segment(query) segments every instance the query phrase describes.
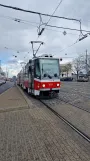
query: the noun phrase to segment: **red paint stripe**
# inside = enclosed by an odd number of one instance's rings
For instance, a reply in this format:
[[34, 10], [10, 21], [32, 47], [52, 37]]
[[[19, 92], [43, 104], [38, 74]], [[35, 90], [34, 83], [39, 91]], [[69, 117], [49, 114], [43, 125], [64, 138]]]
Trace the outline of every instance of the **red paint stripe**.
[[24, 86], [27, 88], [29, 88], [29, 81], [27, 80], [28, 81], [24, 81]]
[[[46, 89], [44, 88], [49, 89], [56, 88], [60, 88], [61, 82], [60, 81], [58, 82], [40, 82], [36, 80], [34, 80], [34, 88], [35, 90], [39, 90], [43, 88]], [[59, 84], [59, 86], [56, 85]], [[45, 85], [45, 87], [42, 86]]]

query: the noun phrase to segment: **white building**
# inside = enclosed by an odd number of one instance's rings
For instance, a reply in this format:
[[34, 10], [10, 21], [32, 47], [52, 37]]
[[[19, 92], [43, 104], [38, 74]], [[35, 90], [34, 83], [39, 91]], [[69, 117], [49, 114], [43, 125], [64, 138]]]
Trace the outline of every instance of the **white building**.
[[0, 79], [5, 79], [6, 77], [5, 71], [4, 73], [1, 67], [0, 68]]

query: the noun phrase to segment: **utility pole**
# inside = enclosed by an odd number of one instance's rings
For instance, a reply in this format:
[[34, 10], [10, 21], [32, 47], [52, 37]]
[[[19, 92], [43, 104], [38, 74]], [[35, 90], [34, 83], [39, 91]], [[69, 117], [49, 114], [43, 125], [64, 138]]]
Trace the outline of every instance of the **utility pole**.
[[0, 61], [0, 79], [1, 77], [1, 59]]
[[87, 49], [86, 51], [86, 72], [88, 76], [88, 60]]

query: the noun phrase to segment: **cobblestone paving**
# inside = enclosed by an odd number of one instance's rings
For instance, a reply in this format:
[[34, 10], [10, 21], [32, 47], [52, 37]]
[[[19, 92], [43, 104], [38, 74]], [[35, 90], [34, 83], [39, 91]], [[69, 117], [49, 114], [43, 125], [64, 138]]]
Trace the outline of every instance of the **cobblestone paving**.
[[[90, 103], [89, 98], [84, 97], [85, 93], [87, 90], [87, 88], [89, 92], [90, 90], [90, 83], [85, 83], [79, 82], [81, 83], [73, 82], [68, 82], [70, 83], [65, 82], [63, 83], [62, 84], [62, 85], [59, 96], [57, 97], [59, 98], [49, 99], [51, 100], [47, 99], [49, 100], [43, 100], [44, 102], [45, 103], [57, 112], [62, 116], [65, 118], [74, 125], [89, 136], [90, 136], [90, 113], [84, 111], [80, 109], [75, 107], [76, 105], [77, 106], [83, 109], [83, 108], [89, 111], [90, 111]], [[79, 91], [80, 93], [80, 89], [83, 93], [84, 91], [84, 96], [83, 94], [81, 95], [77, 92]], [[68, 103], [65, 103], [66, 101]], [[64, 100], [65, 102], [63, 102]], [[73, 106], [74, 104], [75, 106]], [[73, 105], [70, 105], [71, 104]]]
[[61, 121], [53, 114], [47, 109], [41, 108], [33, 108], [33, 109], [17, 111], [2, 113], [0, 115], [0, 160], [3, 161], [55, 161], [89, 161], [90, 159], [90, 151], [89, 153], [90, 148], [90, 144], [87, 142], [76, 133], [74, 131]]
[[90, 113], [90, 82], [68, 82], [70, 83], [64, 82], [62, 87], [61, 88], [59, 96], [59, 100], [60, 99], [69, 103], [76, 106], [81, 108], [84, 109], [88, 110]]
[[59, 114], [64, 117], [64, 118], [70, 122], [79, 129], [83, 132], [89, 136], [90, 136], [90, 113], [88, 113], [84, 111], [83, 111], [80, 109], [73, 107], [72, 105], [66, 104], [64, 102], [57, 99], [54, 99], [50, 101], [48, 100], [43, 100], [44, 104], [45, 103]]
[[77, 93], [73, 92], [75, 93], [71, 92], [66, 92], [60, 91], [59, 98], [57, 99], [59, 99], [66, 102], [81, 108], [82, 109], [84, 109], [90, 112], [90, 99], [89, 98], [79, 94], [80, 93]]
[[[9, 110], [11, 111], [3, 111], [0, 115], [0, 161], [90, 161], [90, 144], [81, 137], [73, 130], [49, 110], [40, 102], [32, 97], [28, 97], [30, 104], [29, 109], [24, 109], [20, 110], [19, 111], [17, 107], [15, 111]], [[23, 98], [15, 87], [14, 92], [18, 94], [16, 95], [15, 93], [15, 95], [8, 93], [8, 98], [12, 96], [14, 96], [17, 98]], [[26, 104], [26, 102], [25, 102], [21, 99], [22, 105], [23, 108]], [[14, 108], [17, 104], [17, 102], [14, 106]], [[19, 99], [19, 102], [21, 105], [20, 101]]]
[[79, 94], [78, 93], [81, 95], [85, 96], [86, 98], [88, 96], [90, 99], [90, 82], [62, 82], [61, 91], [66, 92], [71, 92]]

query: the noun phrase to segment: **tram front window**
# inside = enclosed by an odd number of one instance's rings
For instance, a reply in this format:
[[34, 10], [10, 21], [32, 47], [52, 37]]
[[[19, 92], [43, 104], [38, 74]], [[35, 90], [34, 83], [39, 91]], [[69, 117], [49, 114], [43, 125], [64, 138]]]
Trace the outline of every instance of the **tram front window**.
[[40, 63], [41, 75], [43, 79], [46, 78], [50, 78], [50, 79], [54, 77], [54, 79], [58, 77], [59, 79], [59, 63], [58, 59], [52, 59], [54, 60], [50, 59], [40, 59]]

